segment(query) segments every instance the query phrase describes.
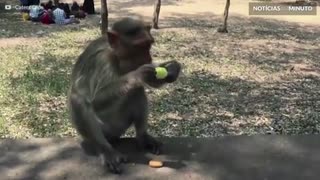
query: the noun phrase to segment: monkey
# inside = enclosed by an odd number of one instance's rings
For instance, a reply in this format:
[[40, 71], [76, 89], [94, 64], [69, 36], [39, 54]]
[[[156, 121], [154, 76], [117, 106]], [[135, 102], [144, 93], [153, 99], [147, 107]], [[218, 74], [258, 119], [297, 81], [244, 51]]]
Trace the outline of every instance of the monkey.
[[[127, 156], [115, 150], [113, 144], [118, 141], [130, 126], [134, 126], [136, 134], [135, 138], [140, 146], [154, 154], [161, 154], [162, 143], [158, 140], [148, 133], [148, 99], [145, 90], [147, 88], [161, 88], [166, 84], [175, 82], [179, 76], [181, 69], [181, 64], [175, 60], [168, 61], [157, 65], [153, 62], [150, 51], [155, 41], [151, 33], [151, 26], [140, 18], [135, 18], [127, 17], [116, 21], [106, 35], [103, 35], [89, 43], [77, 59], [71, 73], [71, 84], [68, 96], [68, 106], [71, 117], [71, 121], [82, 140], [81, 144], [85, 151], [85, 146], [89, 147], [99, 155], [102, 165], [112, 173], [121, 174], [120, 164], [127, 162]], [[163, 79], [157, 79], [155, 73], [155, 68], [159, 66], [167, 68], [168, 73], [167, 77]]]

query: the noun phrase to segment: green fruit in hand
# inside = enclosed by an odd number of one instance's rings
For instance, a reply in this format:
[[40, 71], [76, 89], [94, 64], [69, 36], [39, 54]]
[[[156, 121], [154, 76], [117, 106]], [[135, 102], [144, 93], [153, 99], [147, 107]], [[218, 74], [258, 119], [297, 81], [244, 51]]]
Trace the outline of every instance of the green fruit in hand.
[[167, 68], [161, 67], [157, 67], [155, 68], [156, 74], [156, 78], [159, 79], [165, 79], [167, 77], [168, 73], [169, 72], [165, 69]]

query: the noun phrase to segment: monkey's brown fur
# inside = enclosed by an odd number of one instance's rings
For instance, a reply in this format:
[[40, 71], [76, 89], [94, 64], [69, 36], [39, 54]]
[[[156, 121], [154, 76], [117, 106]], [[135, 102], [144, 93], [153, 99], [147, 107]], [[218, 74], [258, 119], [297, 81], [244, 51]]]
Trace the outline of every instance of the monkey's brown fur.
[[69, 97], [69, 107], [72, 121], [78, 133], [83, 139], [83, 147], [89, 147], [101, 156], [103, 165], [107, 167], [112, 173], [121, 173], [120, 164], [126, 161], [126, 157], [114, 149], [111, 142], [116, 142], [125, 131], [133, 124], [136, 130], [136, 137], [141, 146], [150, 149], [152, 153], [159, 154], [160, 152], [161, 143], [154, 139], [147, 131], [148, 107], [148, 100], [144, 90], [146, 85], [155, 88], [159, 88], [166, 83], [171, 83], [176, 80], [180, 72], [181, 67], [179, 63], [175, 61], [170, 61], [159, 65], [168, 69], [169, 74], [167, 78], [160, 80], [156, 79], [155, 74], [155, 67], [152, 63], [152, 59], [150, 54], [150, 50], [154, 40], [150, 32], [150, 26], [138, 19], [128, 18], [123, 18], [114, 24], [107, 37], [101, 37], [91, 42], [78, 59], [73, 69], [71, 79], [71, 85]]

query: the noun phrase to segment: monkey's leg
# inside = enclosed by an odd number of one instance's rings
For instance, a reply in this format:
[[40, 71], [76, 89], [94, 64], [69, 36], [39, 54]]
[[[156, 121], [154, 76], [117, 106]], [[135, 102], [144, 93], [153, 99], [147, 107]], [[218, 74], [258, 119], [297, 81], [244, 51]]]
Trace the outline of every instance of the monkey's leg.
[[154, 154], [160, 154], [161, 152], [162, 143], [158, 141], [147, 132], [148, 108], [147, 98], [144, 93], [141, 97], [140, 101], [137, 101], [141, 104], [135, 104], [136, 108], [137, 106], [138, 108], [133, 117], [135, 121], [133, 121], [136, 132], [136, 138], [140, 147], [145, 148]]
[[88, 140], [84, 139], [81, 143], [82, 144], [80, 144], [82, 148], [87, 155], [98, 156], [99, 154], [98, 150], [94, 143], [93, 143]]
[[120, 137], [109, 137], [105, 135], [105, 136], [108, 141], [112, 146], [117, 145], [117, 144], [120, 140]]
[[125, 161], [124, 157], [120, 153], [113, 149], [112, 145], [105, 139], [101, 126], [103, 125], [98, 117], [94, 111], [90, 102], [82, 96], [75, 93], [73, 93], [70, 98], [70, 102], [72, 114], [72, 118], [76, 128], [78, 130], [79, 134], [83, 136], [83, 137], [94, 145], [98, 151], [102, 161], [102, 164], [108, 168], [112, 173], [117, 173], [117, 174], [121, 173], [120, 167], [120, 163]]
[[136, 138], [140, 147], [144, 148], [154, 154], [161, 154], [162, 143], [158, 141], [147, 132], [147, 126], [144, 122], [147, 120], [142, 118], [143, 119], [138, 120], [138, 119], [135, 121], [136, 135], [137, 133]]

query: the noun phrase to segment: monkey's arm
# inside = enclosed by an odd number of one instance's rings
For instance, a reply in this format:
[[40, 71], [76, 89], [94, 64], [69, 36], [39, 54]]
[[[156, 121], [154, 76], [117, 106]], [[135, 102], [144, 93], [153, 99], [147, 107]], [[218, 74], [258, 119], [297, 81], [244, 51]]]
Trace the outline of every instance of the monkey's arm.
[[95, 109], [98, 110], [101, 108], [108, 108], [106, 107], [116, 105], [113, 103], [122, 102], [118, 100], [120, 100], [124, 98], [128, 92], [135, 88], [141, 87], [143, 84], [139, 77], [137, 77], [134, 73], [130, 73], [128, 74], [123, 76], [119, 78], [109, 81], [109, 82], [105, 81], [101, 82], [103, 84], [98, 85], [97, 91], [96, 91], [92, 100], [92, 103]]
[[[160, 88], [163, 84], [174, 82], [177, 78], [179, 74], [180, 70], [180, 64], [175, 61], [170, 61], [165, 63], [160, 64], [160, 66], [164, 66], [168, 71], [168, 77], [164, 79], [157, 79], [155, 75], [155, 69], [154, 65], [149, 64], [142, 66], [136, 70], [129, 73], [123, 76], [119, 77], [114, 77], [110, 76], [104, 79], [100, 80], [100, 84], [97, 85], [97, 89], [94, 94], [92, 101], [95, 109], [101, 107], [105, 107], [113, 105], [121, 99], [130, 91], [133, 89], [144, 86], [144, 85], [148, 85], [154, 88]], [[111, 76], [111, 74], [115, 74], [115, 72], [109, 72]]]
[[145, 86], [146, 85], [150, 86], [154, 88], [159, 88], [163, 85], [176, 79], [180, 70], [180, 66], [176, 61], [171, 61], [164, 64], [160, 64], [167, 67], [169, 74], [166, 79], [157, 79], [156, 76], [155, 66], [151, 64], [147, 64], [140, 67], [138, 69], [120, 77], [115, 77], [116, 72], [110, 72], [111, 70], [109, 68], [108, 75], [104, 78], [102, 78], [98, 84], [92, 100], [95, 108], [111, 106], [118, 102], [122, 102], [118, 100], [120, 100], [133, 89]]

